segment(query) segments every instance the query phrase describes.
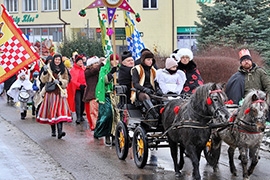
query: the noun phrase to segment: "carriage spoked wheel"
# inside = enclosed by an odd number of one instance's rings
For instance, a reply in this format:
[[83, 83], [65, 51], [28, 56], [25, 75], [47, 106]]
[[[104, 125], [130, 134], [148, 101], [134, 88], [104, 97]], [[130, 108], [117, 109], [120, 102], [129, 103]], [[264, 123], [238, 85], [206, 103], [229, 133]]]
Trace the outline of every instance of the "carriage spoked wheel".
[[133, 147], [133, 151], [134, 159], [135, 163], [138, 168], [143, 168], [146, 164], [148, 157], [148, 147], [146, 134], [144, 129], [141, 126], [137, 126], [134, 132], [133, 139], [133, 144], [132, 142]]
[[117, 155], [120, 160], [125, 160], [128, 154], [129, 146], [129, 137], [127, 128], [126, 124], [122, 121], [119, 121], [116, 127], [115, 139], [115, 143], [116, 151]]

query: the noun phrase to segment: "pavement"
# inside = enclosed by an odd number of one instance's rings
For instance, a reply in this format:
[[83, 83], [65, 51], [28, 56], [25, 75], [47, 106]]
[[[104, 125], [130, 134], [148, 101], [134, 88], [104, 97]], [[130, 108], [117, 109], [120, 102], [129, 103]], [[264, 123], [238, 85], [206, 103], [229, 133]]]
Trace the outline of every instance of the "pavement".
[[55, 180], [71, 180], [75, 179], [70, 173], [65, 170], [50, 156], [37, 144], [17, 128], [2, 117], [0, 112], [0, 176], [0, 180], [34, 180], [38, 179]]

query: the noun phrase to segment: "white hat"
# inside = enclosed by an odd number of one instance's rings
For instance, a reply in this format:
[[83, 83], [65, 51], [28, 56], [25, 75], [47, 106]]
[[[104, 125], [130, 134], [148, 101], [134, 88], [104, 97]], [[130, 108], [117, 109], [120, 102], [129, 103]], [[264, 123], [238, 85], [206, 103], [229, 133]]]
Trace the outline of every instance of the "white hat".
[[193, 54], [191, 50], [187, 48], [183, 48], [179, 49], [177, 53], [176, 53], [179, 58], [180, 61], [181, 57], [186, 56], [188, 56], [190, 59], [191, 61], [193, 58]]
[[99, 58], [96, 56], [92, 56], [94, 57], [89, 58], [87, 61], [86, 65], [89, 66], [95, 63], [98, 63], [99, 62]]

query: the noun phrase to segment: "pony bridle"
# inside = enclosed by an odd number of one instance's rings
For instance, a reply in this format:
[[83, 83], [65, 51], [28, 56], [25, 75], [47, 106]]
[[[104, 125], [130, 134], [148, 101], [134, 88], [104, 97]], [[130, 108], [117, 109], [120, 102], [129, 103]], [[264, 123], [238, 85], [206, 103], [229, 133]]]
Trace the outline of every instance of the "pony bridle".
[[[256, 126], [256, 123], [260, 123], [264, 124], [267, 118], [265, 115], [264, 113], [264, 115], [259, 117], [257, 116], [253, 116], [253, 111], [249, 110], [253, 108], [248, 107], [250, 108], [246, 109], [244, 114], [246, 115], [252, 113], [250, 116], [252, 121], [253, 122], [248, 123], [250, 122], [246, 122], [240, 119], [240, 121], [251, 126]], [[255, 104], [259, 103], [260, 105], [260, 111], [263, 107], [264, 106], [260, 103], [265, 103], [265, 100], [259, 99], [251, 103], [254, 104]]]
[[209, 95], [206, 101], [206, 103], [208, 106], [212, 105], [215, 111], [214, 112], [213, 118], [218, 118], [218, 115], [222, 113], [219, 112], [226, 109], [225, 105], [221, 106], [218, 106], [217, 108], [216, 102], [217, 102], [219, 97], [217, 96], [219, 95], [215, 95], [213, 94], [218, 94], [224, 92], [220, 89], [216, 90], [213, 90], [209, 91]]

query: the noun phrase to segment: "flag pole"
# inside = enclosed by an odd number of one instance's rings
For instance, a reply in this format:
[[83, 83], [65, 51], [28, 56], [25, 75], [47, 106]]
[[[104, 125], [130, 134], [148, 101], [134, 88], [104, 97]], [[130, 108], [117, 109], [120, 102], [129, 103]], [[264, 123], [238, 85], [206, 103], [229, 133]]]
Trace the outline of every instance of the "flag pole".
[[[112, 24], [112, 31], [113, 29], [112, 39], [113, 53], [113, 57], [114, 65], [116, 65], [116, 51], [115, 36], [115, 26], [114, 19], [113, 17]], [[117, 82], [115, 81], [117, 80], [116, 73], [114, 73], [114, 84], [115, 86]]]
[[[61, 92], [65, 95], [66, 93], [63, 89], [59, 84], [56, 84], [59, 88]], [[55, 78], [49, 68], [48, 71], [48, 72], [50, 76], [51, 76], [53, 80], [57, 79]], [[45, 64], [41, 58], [40, 61], [43, 66], [45, 65]]]

